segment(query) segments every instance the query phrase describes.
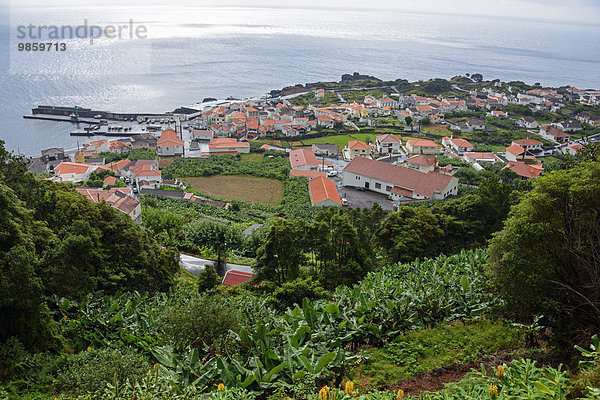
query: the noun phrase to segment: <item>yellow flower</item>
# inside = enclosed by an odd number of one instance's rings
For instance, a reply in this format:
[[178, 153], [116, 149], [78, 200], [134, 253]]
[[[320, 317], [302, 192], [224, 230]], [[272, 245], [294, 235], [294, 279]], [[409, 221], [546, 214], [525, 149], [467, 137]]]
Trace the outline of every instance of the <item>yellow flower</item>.
[[497, 367], [496, 376], [500, 378], [504, 376], [505, 371], [505, 367], [502, 365], [500, 365]]
[[490, 393], [492, 398], [495, 398], [498, 394], [498, 389], [497, 385], [494, 384], [490, 384], [488, 390]]
[[330, 390], [328, 386], [324, 386], [319, 392], [319, 399], [322, 400], [327, 400]]
[[405, 399], [404, 398], [405, 395], [403, 390], [398, 390], [397, 395], [397, 400]]
[[63, 320], [67, 320], [67, 316], [65, 315], [64, 314]]
[[92, 350], [91, 346], [90, 348], [89, 346], [87, 349], [88, 352], [91, 352]]
[[354, 383], [351, 381], [347, 381], [345, 385], [345, 389], [344, 390], [346, 394], [351, 395], [353, 394], [354, 387]]
[[224, 391], [225, 389], [225, 387], [223, 383], [219, 383], [221, 384], [218, 384], [217, 389], [217, 391]]
[[158, 370], [159, 366], [156, 362], [153, 366], [154, 371], [155, 370]]

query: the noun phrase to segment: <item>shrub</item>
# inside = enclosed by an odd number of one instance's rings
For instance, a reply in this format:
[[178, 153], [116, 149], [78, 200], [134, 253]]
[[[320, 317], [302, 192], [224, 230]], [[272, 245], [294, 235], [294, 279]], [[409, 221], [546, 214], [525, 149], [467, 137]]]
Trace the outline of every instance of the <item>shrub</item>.
[[282, 286], [275, 290], [269, 300], [270, 305], [282, 312], [288, 308], [294, 308], [294, 305], [302, 305], [303, 299], [308, 298], [312, 300], [323, 298], [326, 296], [326, 290], [314, 281], [310, 278], [299, 278], [289, 282], [284, 283]]
[[199, 292], [202, 293], [210, 290], [215, 288], [220, 284], [222, 279], [216, 272], [213, 266], [207, 264], [204, 269], [198, 273], [197, 282]]
[[195, 296], [189, 299], [185, 299], [165, 309], [161, 318], [163, 328], [168, 337], [174, 341], [176, 346], [183, 348], [187, 346], [198, 347], [207, 346], [214, 349], [227, 334], [231, 330], [236, 331], [240, 325], [240, 316], [239, 312], [231, 300], [218, 295]]
[[132, 381], [137, 379], [146, 374], [150, 366], [144, 357], [127, 348], [118, 349], [106, 348], [95, 350], [90, 348], [69, 358], [59, 371], [56, 384], [59, 390], [80, 394], [99, 391], [105, 389], [108, 384], [121, 384], [128, 379]]

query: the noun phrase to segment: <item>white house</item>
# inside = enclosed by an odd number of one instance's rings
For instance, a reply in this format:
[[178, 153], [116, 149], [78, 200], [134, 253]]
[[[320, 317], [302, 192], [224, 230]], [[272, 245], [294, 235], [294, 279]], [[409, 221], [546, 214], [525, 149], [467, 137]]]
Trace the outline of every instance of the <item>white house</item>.
[[525, 117], [519, 119], [516, 124], [520, 127], [522, 128], [531, 129], [535, 129], [539, 126], [535, 118], [531, 117]]
[[340, 197], [338, 193], [336, 185], [333, 181], [322, 176], [321, 176], [309, 181], [309, 194], [312, 205], [318, 207], [340, 206], [342, 205]]
[[558, 128], [564, 131], [565, 132], [577, 132], [582, 130], [582, 127], [580, 123], [575, 121], [563, 121], [555, 125]]
[[162, 175], [160, 170], [143, 170], [135, 173], [135, 180], [137, 184], [139, 189], [159, 189], [162, 182]]
[[521, 147], [527, 151], [536, 152], [542, 151], [543, 150], [543, 146], [542, 142], [534, 139], [532, 139], [526, 138], [528, 139], [524, 139], [514, 140], [512, 141], [511, 145], [517, 145]]
[[344, 168], [343, 181], [343, 186], [359, 187], [387, 195], [396, 200], [424, 200], [429, 199], [436, 200], [457, 194], [458, 188], [458, 178], [436, 172], [423, 172], [361, 157], [356, 157]]
[[168, 129], [163, 131], [160, 138], [157, 143], [157, 153], [162, 156], [168, 156], [183, 155], [184, 151], [184, 141], [181, 139], [179, 139], [177, 134], [173, 129]]
[[422, 139], [415, 139], [407, 141], [406, 148], [409, 153], [414, 154], [426, 154], [431, 155], [440, 153], [442, 146], [441, 146], [430, 140]]
[[362, 141], [358, 140], [354, 140], [348, 142], [347, 146], [343, 149], [343, 155], [346, 160], [351, 160], [358, 156], [363, 157], [370, 157], [371, 147], [366, 143]]
[[499, 157], [492, 153], [480, 152], [468, 152], [463, 154], [463, 158], [465, 161], [472, 164], [477, 163], [479, 164], [484, 163], [493, 163], [503, 161]]
[[399, 154], [401, 147], [401, 140], [397, 136], [390, 134], [385, 134], [376, 136], [376, 151], [380, 154]]
[[289, 158], [292, 169], [297, 169], [311, 171], [319, 171], [319, 163], [315, 155], [312, 151], [305, 149], [296, 149], [289, 152]]
[[55, 176], [59, 178], [60, 181], [69, 182], [76, 182], [85, 181], [89, 180], [91, 173], [96, 170], [99, 166], [80, 163], [67, 162], [63, 162], [54, 168]]
[[240, 142], [235, 138], [215, 138], [210, 141], [209, 148], [209, 154], [226, 154], [249, 153], [250, 151], [250, 146], [249, 142]]
[[442, 140], [442, 145], [448, 149], [457, 153], [462, 154], [466, 152], [469, 152], [473, 150], [474, 146], [466, 140], [461, 138], [445, 137]]
[[326, 128], [333, 128], [335, 124], [335, 120], [329, 115], [323, 114], [317, 116], [317, 124]]
[[516, 161], [535, 160], [535, 155], [531, 152], [525, 149], [517, 144], [513, 144], [506, 148], [505, 154], [505, 158], [509, 161]]
[[549, 125], [544, 125], [540, 127], [540, 135], [546, 139], [559, 143], [565, 143], [569, 141], [570, 135], [559, 129], [553, 126]]
[[433, 172], [437, 166], [438, 160], [435, 158], [423, 155], [413, 155], [404, 161], [407, 168], [413, 169], [424, 173]]

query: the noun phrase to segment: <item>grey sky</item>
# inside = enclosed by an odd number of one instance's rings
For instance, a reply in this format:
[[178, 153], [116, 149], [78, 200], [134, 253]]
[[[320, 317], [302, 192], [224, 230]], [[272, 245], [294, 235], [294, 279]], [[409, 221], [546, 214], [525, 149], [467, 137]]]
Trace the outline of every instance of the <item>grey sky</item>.
[[12, 6], [70, 6], [80, 7], [97, 5], [103, 7], [112, 4], [121, 6], [136, 5], [191, 5], [246, 6], [250, 4], [257, 6], [301, 7], [354, 8], [391, 9], [418, 12], [450, 13], [467, 14], [502, 17], [513, 17], [546, 20], [558, 20], [591, 23], [598, 23], [600, 19], [600, 0], [594, 0], [342, 0], [255, 0], [250, 3], [246, 0], [172, 0], [168, 1], [154, 0], [130, 0], [126, 2], [114, 0], [11, 0]]

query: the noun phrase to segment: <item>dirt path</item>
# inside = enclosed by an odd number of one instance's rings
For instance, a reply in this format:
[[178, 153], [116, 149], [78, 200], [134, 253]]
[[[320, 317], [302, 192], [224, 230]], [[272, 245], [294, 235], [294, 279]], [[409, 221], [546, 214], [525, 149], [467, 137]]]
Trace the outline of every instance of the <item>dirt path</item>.
[[478, 359], [478, 360], [466, 363], [443, 367], [430, 371], [421, 373], [392, 385], [387, 386], [382, 389], [396, 392], [401, 389], [406, 393], [411, 395], [416, 396], [425, 391], [434, 392], [444, 389], [446, 383], [457, 382], [464, 378], [472, 369], [481, 370], [482, 363], [490, 375], [496, 367], [504, 363], [508, 364], [514, 359], [519, 357], [512, 353], [506, 352], [492, 356]]

